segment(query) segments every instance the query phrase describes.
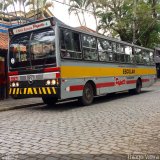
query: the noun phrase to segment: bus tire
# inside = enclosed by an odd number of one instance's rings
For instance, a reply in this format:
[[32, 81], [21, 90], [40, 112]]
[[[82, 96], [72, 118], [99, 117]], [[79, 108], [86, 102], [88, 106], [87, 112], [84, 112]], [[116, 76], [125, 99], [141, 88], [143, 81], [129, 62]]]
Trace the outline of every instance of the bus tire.
[[86, 106], [92, 104], [94, 98], [94, 94], [93, 87], [91, 84], [92, 83], [86, 83], [86, 85], [84, 86], [82, 98], [81, 96], [80, 101], [82, 104], [82, 105]]
[[142, 80], [138, 79], [136, 84], [136, 88], [134, 89], [129, 90], [130, 93], [136, 94], [140, 94], [141, 93], [142, 85], [141, 81]]
[[44, 104], [49, 105], [53, 105], [59, 100], [57, 98], [49, 97], [42, 97], [42, 99], [44, 103]]

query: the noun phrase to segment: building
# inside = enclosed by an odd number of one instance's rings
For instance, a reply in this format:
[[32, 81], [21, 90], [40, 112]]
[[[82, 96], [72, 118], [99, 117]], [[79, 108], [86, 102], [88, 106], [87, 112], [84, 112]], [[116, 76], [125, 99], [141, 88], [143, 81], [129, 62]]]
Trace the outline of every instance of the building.
[[7, 31], [10, 26], [10, 25], [1, 21], [0, 24], [0, 99], [8, 98], [7, 97], [7, 87], [8, 89], [7, 82], [7, 59], [8, 43], [8, 36]]

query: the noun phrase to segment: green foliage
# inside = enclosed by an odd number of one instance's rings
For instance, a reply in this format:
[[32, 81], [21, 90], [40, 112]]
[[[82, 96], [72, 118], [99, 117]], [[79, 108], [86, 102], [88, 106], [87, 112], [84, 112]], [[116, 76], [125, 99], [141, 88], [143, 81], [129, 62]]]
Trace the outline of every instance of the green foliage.
[[160, 42], [160, 34], [159, 36], [160, 28], [160, 18], [158, 18], [158, 14], [160, 14], [160, 2], [157, 0], [137, 0], [133, 1], [127, 0], [99, 0], [100, 8], [101, 8], [99, 13], [98, 14], [99, 20], [100, 18], [99, 25], [99, 30], [103, 31], [104, 34], [108, 33], [108, 32], [112, 34], [113, 38], [118, 36], [122, 39], [120, 40], [126, 41], [132, 43], [133, 41], [133, 35], [135, 32], [135, 43], [142, 46], [149, 47], [153, 47], [158, 43]]

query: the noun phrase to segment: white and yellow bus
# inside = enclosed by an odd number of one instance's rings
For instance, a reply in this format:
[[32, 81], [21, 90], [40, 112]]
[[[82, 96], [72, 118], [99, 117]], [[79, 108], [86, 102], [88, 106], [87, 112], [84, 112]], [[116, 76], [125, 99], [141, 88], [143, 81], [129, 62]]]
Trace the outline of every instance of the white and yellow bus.
[[142, 87], [149, 87], [156, 81], [156, 68], [153, 60], [154, 50], [149, 49], [110, 38], [95, 33], [89, 33], [84, 31], [69, 27], [61, 23], [56, 22], [54, 17], [9, 29], [10, 40], [9, 49], [9, 73], [10, 87], [9, 92], [11, 96], [23, 98], [27, 96], [31, 97], [40, 96], [46, 104], [53, 104], [59, 100], [73, 98], [77, 98], [81, 101], [83, 105], [89, 105], [92, 103], [95, 96], [126, 90], [136, 93], [140, 93]]

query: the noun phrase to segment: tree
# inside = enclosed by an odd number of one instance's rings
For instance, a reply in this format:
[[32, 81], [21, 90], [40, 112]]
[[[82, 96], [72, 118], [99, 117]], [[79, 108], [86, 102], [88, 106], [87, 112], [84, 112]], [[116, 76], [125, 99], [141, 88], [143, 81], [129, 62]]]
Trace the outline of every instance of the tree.
[[43, 18], [44, 16], [44, 9], [48, 8], [54, 5], [53, 4], [52, 2], [47, 2], [47, 0], [28, 0], [25, 6], [29, 6], [30, 8], [34, 13], [34, 18], [35, 20], [39, 18], [38, 16], [39, 12]]
[[94, 16], [96, 25], [96, 30], [98, 33], [98, 27], [97, 12], [98, 5], [97, 0], [70, 0], [70, 5], [71, 5], [68, 11], [69, 11], [69, 14], [74, 13], [76, 14], [74, 15], [76, 15], [81, 26], [83, 25], [83, 24], [80, 17], [81, 17], [82, 14], [83, 17], [84, 25], [86, 26], [85, 12], [89, 12], [89, 14], [92, 14]]
[[153, 47], [160, 39], [158, 32], [159, 33], [160, 24], [158, 19], [157, 18], [159, 12], [160, 14], [160, 2], [157, 0], [136, 0], [136, 7], [134, 2], [133, 1], [127, 0], [99, 0], [99, 5], [100, 3], [101, 10], [98, 14], [99, 19], [100, 17], [99, 29], [103, 31], [103, 34], [110, 33], [111, 33], [113, 37], [115, 37], [119, 36], [121, 40], [126, 41], [132, 43], [133, 41], [133, 34], [135, 31], [135, 43], [142, 46], [149, 47]]
[[69, 9], [69, 13], [72, 13], [73, 12], [77, 15], [80, 25], [82, 25], [81, 18], [80, 20], [80, 15], [84, 16], [83, 17], [84, 24], [86, 27], [85, 13], [85, 9], [86, 11], [89, 6], [90, 6], [91, 2], [90, 0], [70, 0], [70, 5], [71, 5]]
[[3, 17], [4, 15], [2, 14], [3, 10], [3, 4], [0, 0], [0, 17], [3, 21]]

